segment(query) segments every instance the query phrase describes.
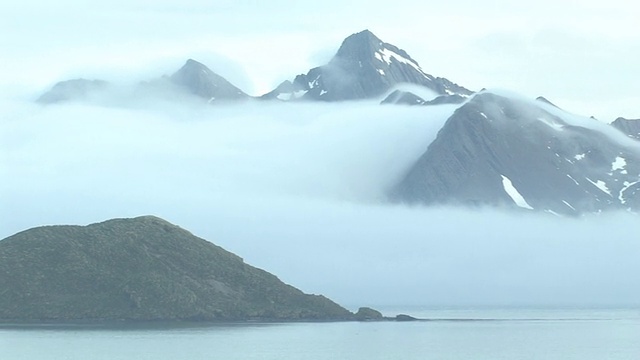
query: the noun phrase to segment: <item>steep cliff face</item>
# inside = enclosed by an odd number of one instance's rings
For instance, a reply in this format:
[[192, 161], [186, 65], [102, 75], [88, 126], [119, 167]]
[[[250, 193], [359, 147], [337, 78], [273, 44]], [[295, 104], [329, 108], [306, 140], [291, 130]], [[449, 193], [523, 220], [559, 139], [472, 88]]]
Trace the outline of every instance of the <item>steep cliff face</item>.
[[409, 203], [511, 206], [531, 210], [548, 211], [560, 214], [575, 214], [613, 209], [638, 209], [640, 194], [640, 147], [635, 146], [621, 136], [616, 138], [598, 129], [596, 120], [585, 118], [579, 123], [568, 121], [569, 115], [554, 107], [483, 92], [458, 109], [448, 120], [434, 141], [397, 187], [393, 196]]
[[0, 318], [9, 321], [178, 320], [232, 321], [240, 320], [341, 320], [352, 319], [353, 314], [323, 296], [310, 295], [282, 282], [275, 276], [247, 264], [239, 257], [174, 225], [155, 217], [148, 216], [131, 219], [117, 219], [87, 226], [48, 226], [27, 230], [0, 241]]

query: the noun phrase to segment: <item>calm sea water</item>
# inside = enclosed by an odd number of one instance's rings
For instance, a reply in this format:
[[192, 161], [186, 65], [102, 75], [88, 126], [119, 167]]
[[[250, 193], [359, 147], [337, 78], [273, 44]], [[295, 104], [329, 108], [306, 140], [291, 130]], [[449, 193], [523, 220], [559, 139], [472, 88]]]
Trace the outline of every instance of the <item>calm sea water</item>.
[[0, 360], [64, 359], [103, 360], [134, 359], [172, 360], [187, 359], [279, 359], [331, 360], [340, 359], [368, 360], [383, 359], [488, 359], [559, 359], [566, 360], [615, 359], [640, 360], [640, 309], [556, 310], [418, 310], [414, 309], [406, 312], [434, 320], [420, 322], [315, 323], [273, 324], [232, 324], [209, 326], [198, 324], [184, 324], [172, 327], [160, 325], [118, 327], [112, 326], [76, 326], [0, 327]]

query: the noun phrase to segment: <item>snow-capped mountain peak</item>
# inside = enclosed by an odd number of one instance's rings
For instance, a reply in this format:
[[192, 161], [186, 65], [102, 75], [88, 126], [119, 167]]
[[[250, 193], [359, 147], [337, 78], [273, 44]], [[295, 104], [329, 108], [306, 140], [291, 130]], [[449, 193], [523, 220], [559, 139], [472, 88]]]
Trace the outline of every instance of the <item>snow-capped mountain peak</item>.
[[412, 59], [405, 51], [391, 44], [384, 42], [367, 29], [351, 35], [345, 39], [335, 55], [328, 64], [312, 69], [306, 74], [298, 75], [288, 89], [278, 88], [264, 96], [268, 98], [278, 98], [282, 100], [284, 94], [288, 99], [300, 98], [308, 100], [331, 101], [357, 100], [364, 99], [378, 99], [398, 85], [405, 83], [418, 85], [431, 90], [437, 95], [450, 95], [455, 94], [469, 96], [472, 92], [445, 79], [435, 77], [424, 72], [416, 60]]

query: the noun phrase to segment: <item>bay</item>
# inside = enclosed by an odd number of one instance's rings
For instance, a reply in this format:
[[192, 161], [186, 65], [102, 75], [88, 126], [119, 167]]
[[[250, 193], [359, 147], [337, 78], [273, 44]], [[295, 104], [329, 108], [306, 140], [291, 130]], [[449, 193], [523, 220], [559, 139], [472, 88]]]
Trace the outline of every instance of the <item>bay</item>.
[[199, 359], [308, 359], [312, 360], [329, 359], [442, 359], [461, 360], [540, 359], [587, 360], [594, 359], [631, 360], [640, 359], [640, 309], [444, 309], [384, 309], [384, 314], [407, 313], [431, 320], [412, 322], [375, 322], [281, 323], [205, 324], [192, 323], [170, 324], [105, 325], [55, 325], [21, 326], [3, 325], [0, 329], [0, 359], [30, 360], [41, 359], [89, 360], [152, 359], [156, 360]]

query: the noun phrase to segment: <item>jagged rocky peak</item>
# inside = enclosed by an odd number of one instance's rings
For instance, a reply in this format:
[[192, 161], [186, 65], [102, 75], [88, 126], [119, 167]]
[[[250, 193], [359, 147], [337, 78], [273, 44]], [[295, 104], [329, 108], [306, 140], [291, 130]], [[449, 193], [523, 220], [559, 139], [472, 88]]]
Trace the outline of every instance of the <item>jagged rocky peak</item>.
[[434, 204], [457, 204], [510, 207], [570, 215], [614, 209], [637, 211], [640, 207], [640, 151], [623, 144], [618, 139], [601, 132], [592, 119], [584, 118], [584, 123], [578, 124], [564, 111], [527, 100], [503, 96], [483, 91], [455, 111], [447, 121], [427, 150], [411, 168], [392, 194], [397, 199], [411, 203]]
[[248, 95], [221, 76], [217, 74], [203, 64], [190, 58], [179, 70], [169, 77], [170, 81], [175, 84], [186, 88], [189, 92], [210, 102], [225, 100], [239, 100], [248, 98]]
[[382, 57], [382, 53], [384, 53], [386, 48], [393, 51], [404, 59], [410, 60], [417, 65], [413, 59], [404, 51], [390, 44], [385, 43], [370, 31], [369, 30], [365, 30], [358, 33], [352, 34], [344, 40], [332, 61], [367, 61], [373, 57]]
[[612, 126], [626, 134], [629, 137], [640, 141], [640, 119], [627, 119], [620, 117], [611, 123], [611, 127]]
[[39, 97], [36, 102], [43, 104], [50, 104], [74, 100], [81, 100], [86, 99], [95, 94], [106, 89], [109, 85], [109, 83], [103, 80], [91, 80], [82, 78], [57, 82], [51, 89]]
[[400, 84], [410, 84], [417, 85], [434, 92], [435, 96], [457, 94], [463, 96], [469, 96], [472, 92], [446, 79], [435, 77], [423, 71], [418, 62], [413, 59], [403, 50], [391, 44], [384, 42], [367, 29], [346, 38], [333, 58], [325, 65], [311, 69], [308, 73], [296, 76], [290, 89], [280, 87], [264, 96], [266, 98], [277, 98], [281, 100], [301, 99], [323, 101], [337, 101], [371, 99], [379, 98]]

